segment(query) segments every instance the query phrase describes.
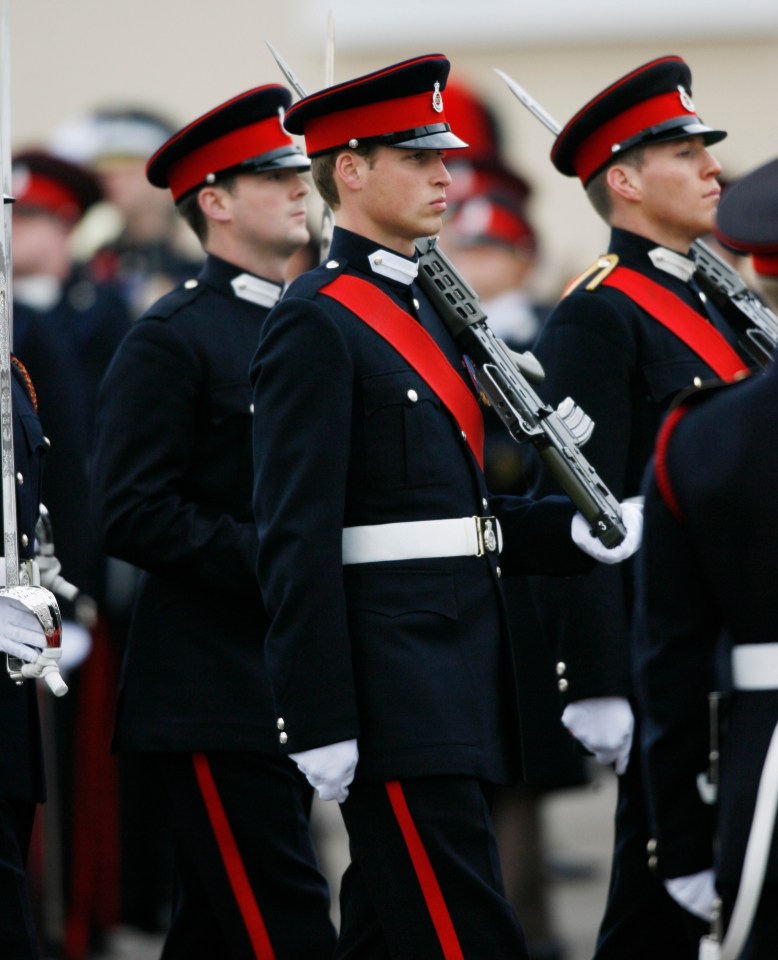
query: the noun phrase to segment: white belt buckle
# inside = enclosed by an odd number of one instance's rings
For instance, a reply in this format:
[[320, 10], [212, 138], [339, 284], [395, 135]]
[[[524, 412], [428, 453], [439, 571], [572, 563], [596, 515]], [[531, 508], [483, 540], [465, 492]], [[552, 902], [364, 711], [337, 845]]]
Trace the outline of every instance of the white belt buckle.
[[493, 552], [497, 549], [498, 543], [497, 537], [494, 526], [496, 519], [492, 516], [487, 517], [477, 516], [472, 516], [476, 526], [477, 546], [476, 558], [484, 556], [486, 552]]

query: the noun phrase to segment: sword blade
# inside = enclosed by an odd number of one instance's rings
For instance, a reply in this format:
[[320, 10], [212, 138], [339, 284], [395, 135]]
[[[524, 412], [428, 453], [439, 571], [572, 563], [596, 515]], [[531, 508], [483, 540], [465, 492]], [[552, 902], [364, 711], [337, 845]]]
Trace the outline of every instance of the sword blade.
[[517, 99], [556, 136], [560, 133], [562, 127], [555, 119], [528, 94], [526, 90], [507, 74], [498, 68], [493, 68], [495, 73], [503, 80]]

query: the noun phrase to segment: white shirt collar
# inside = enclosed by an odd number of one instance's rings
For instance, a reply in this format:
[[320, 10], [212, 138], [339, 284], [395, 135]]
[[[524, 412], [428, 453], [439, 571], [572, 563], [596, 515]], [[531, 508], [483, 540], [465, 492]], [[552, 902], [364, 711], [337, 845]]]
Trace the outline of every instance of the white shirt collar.
[[271, 308], [278, 302], [282, 292], [282, 286], [247, 273], [243, 273], [234, 278], [231, 282], [235, 295], [239, 298], [249, 301], [262, 307]]
[[693, 260], [675, 251], [662, 247], [657, 247], [647, 252], [654, 266], [685, 282], [690, 280], [695, 270], [695, 264]]
[[368, 260], [372, 271], [381, 276], [409, 285], [413, 282], [418, 273], [418, 265], [416, 261], [405, 258], [384, 249], [378, 249], [368, 255]]

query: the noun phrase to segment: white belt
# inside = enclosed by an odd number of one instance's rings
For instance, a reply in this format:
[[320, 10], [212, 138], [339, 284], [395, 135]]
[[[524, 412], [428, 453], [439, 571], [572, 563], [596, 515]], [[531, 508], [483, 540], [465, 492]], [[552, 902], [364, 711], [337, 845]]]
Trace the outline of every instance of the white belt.
[[403, 522], [349, 527], [343, 529], [342, 550], [342, 561], [344, 565], [375, 562], [463, 556], [482, 556], [502, 549], [502, 536], [499, 522], [493, 517], [473, 517], [451, 519]]
[[732, 652], [732, 676], [734, 690], [755, 690], [778, 689], [778, 643], [764, 643], [739, 645], [734, 646]]

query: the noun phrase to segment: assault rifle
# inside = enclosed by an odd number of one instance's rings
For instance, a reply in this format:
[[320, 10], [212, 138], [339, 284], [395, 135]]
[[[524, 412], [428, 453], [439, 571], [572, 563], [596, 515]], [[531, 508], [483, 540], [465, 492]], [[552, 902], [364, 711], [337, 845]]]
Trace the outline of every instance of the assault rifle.
[[755, 362], [764, 367], [770, 362], [778, 345], [778, 316], [749, 289], [740, 274], [703, 242], [697, 240], [692, 246], [696, 268], [694, 277], [700, 288], [718, 308], [730, 324], [742, 337], [742, 345]]
[[[692, 243], [691, 249], [696, 266], [694, 277], [699, 286], [720, 310], [731, 325], [743, 338], [742, 345], [756, 363], [765, 366], [769, 363], [778, 344], [778, 316], [749, 289], [738, 272], [702, 241], [697, 240]], [[500, 76], [517, 99], [557, 137], [563, 127], [511, 77], [495, 67], [495, 72]]]
[[588, 522], [592, 533], [607, 547], [616, 547], [627, 536], [618, 502], [579, 449], [590, 437], [595, 424], [569, 397], [555, 409], [543, 402], [529, 382], [541, 382], [544, 375], [539, 361], [530, 353], [519, 354], [511, 350], [490, 329], [476, 293], [457, 272], [432, 239], [417, 242], [419, 257], [418, 283], [430, 299], [469, 362], [469, 368], [485, 402], [496, 411], [515, 440], [533, 445], [545, 465]]

